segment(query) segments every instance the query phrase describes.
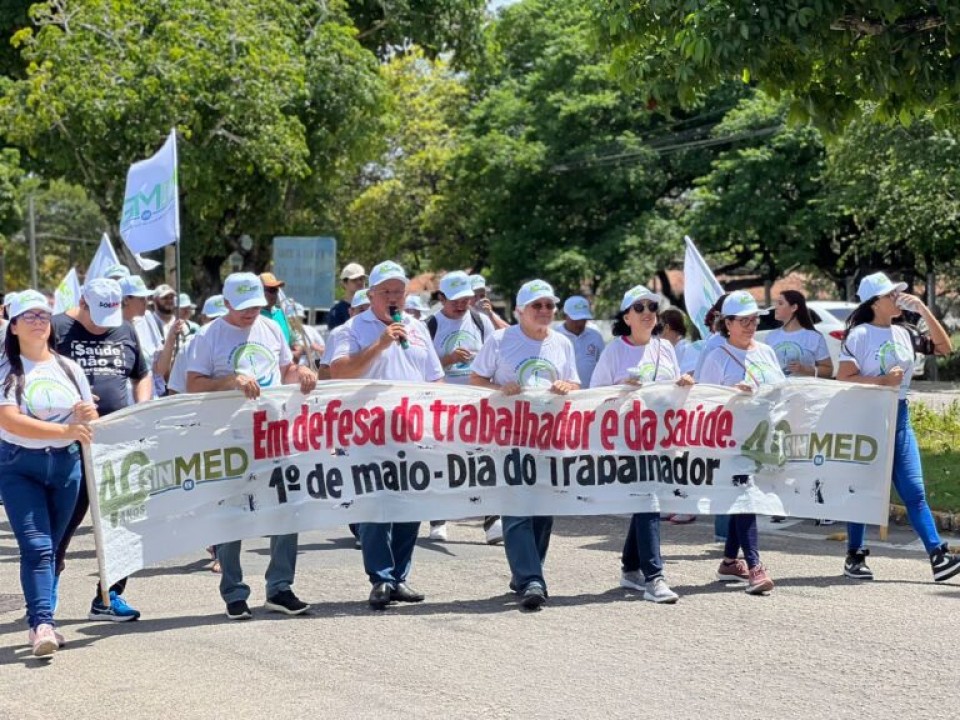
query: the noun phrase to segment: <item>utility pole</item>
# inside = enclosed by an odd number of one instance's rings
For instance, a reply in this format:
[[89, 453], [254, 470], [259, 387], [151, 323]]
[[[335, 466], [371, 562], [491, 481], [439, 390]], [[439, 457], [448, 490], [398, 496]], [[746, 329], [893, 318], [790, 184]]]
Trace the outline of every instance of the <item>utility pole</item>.
[[37, 255], [35, 224], [35, 219], [34, 198], [31, 193], [28, 200], [28, 227], [30, 260], [31, 288], [38, 289], [38, 278]]

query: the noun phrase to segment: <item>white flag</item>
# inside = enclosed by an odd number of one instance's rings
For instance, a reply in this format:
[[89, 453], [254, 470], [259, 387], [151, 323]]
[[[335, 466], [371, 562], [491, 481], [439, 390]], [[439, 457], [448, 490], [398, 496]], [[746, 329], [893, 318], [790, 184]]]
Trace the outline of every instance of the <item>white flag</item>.
[[79, 305], [79, 301], [81, 294], [81, 290], [75, 267], [68, 272], [55, 291], [54, 314], [62, 313]]
[[121, 264], [110, 240], [108, 235], [104, 233], [97, 251], [90, 263], [85, 276], [85, 280], [106, 277], [108, 269], [116, 265]]
[[131, 166], [128, 172], [120, 230], [122, 238], [133, 253], [148, 252], [173, 243], [179, 239], [179, 217], [177, 175], [176, 132], [172, 129], [166, 141], [155, 155]]
[[685, 236], [686, 247], [684, 265], [684, 299], [688, 314], [700, 332], [702, 338], [707, 338], [711, 330], [706, 327], [705, 317], [710, 308], [723, 293], [723, 289], [704, 260], [689, 236]]

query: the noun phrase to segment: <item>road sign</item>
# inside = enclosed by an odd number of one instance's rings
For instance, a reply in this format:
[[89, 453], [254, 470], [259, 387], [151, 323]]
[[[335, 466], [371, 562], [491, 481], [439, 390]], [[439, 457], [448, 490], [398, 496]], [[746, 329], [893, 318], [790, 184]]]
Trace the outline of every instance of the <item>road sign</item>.
[[336, 239], [332, 237], [294, 237], [280, 236], [273, 239], [273, 273], [286, 283], [284, 291], [286, 295], [308, 308], [329, 308], [334, 304], [336, 263]]

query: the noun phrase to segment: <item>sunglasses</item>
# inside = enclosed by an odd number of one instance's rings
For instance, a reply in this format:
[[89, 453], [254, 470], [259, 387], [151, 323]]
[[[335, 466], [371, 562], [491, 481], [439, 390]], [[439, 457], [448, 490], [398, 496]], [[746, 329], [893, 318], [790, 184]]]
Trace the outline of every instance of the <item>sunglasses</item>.
[[655, 302], [651, 302], [639, 301], [631, 306], [631, 308], [636, 314], [641, 314], [645, 311], [648, 311], [653, 314], [657, 313], [659, 309], [659, 303]]
[[552, 302], [544, 302], [536, 301], [538, 302], [533, 302], [528, 305], [530, 307], [535, 311], [548, 310], [553, 312], [556, 308], [556, 304]]
[[51, 315], [49, 313], [39, 312], [28, 312], [23, 313], [15, 319], [19, 321], [21, 320], [27, 324], [32, 325], [44, 325], [50, 323], [51, 319]]

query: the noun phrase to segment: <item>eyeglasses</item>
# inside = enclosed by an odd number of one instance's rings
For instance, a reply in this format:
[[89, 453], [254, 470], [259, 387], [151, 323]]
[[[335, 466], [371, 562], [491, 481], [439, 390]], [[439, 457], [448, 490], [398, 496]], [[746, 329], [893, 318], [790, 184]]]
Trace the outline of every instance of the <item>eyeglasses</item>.
[[730, 319], [735, 319], [742, 327], [747, 328], [759, 324], [760, 319], [758, 315], [754, 315], [752, 316], [748, 316], [732, 318]]
[[639, 301], [631, 306], [631, 308], [636, 314], [641, 314], [645, 311], [648, 311], [653, 314], [657, 313], [660, 305], [656, 302], [651, 302]]
[[552, 302], [541, 302], [537, 301], [529, 304], [528, 307], [532, 308], [533, 310], [538, 312], [542, 310], [555, 311], [556, 307], [556, 304]]
[[32, 325], [42, 325], [47, 324], [51, 321], [51, 316], [49, 313], [39, 312], [24, 312], [15, 319], [19, 321], [21, 320], [27, 324]]

